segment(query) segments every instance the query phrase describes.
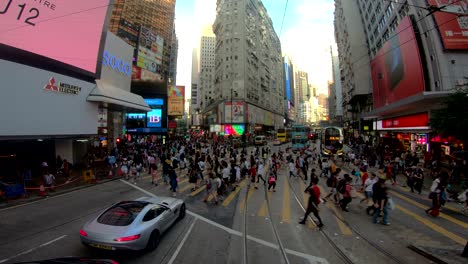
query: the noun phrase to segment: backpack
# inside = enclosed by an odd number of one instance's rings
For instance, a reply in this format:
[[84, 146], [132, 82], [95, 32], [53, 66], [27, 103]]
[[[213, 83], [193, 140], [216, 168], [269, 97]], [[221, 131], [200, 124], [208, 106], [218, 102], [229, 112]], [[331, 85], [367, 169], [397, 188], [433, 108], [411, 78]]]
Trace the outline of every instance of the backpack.
[[347, 180], [343, 179], [339, 181], [337, 187], [337, 191], [342, 194], [344, 194], [346, 191], [346, 181]]
[[326, 182], [327, 187], [332, 187], [333, 185], [333, 176], [330, 177], [329, 176]]

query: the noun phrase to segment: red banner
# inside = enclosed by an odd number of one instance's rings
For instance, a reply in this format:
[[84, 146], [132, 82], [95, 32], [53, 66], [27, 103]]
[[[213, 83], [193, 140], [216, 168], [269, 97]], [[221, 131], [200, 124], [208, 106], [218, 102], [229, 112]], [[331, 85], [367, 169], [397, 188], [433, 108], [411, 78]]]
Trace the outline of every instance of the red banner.
[[414, 128], [419, 127], [428, 127], [429, 120], [429, 116], [427, 112], [423, 113], [415, 114], [411, 115], [403, 116], [387, 119], [383, 119], [382, 122], [382, 128], [401, 128], [410, 127]]
[[466, 15], [468, 12], [468, 5], [466, 1], [440, 0], [428, 0], [428, 2], [431, 6], [440, 7], [447, 6], [441, 11], [436, 11], [433, 15], [438, 26], [439, 31], [445, 49], [454, 50], [464, 50], [468, 49], [468, 16], [463, 16], [457, 17], [458, 15]]

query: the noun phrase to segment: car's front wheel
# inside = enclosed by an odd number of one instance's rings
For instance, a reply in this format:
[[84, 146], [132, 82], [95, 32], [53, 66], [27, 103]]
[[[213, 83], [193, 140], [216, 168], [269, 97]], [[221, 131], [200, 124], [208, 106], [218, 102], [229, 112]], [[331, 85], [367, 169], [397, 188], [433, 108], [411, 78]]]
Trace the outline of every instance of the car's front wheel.
[[178, 220], [180, 220], [184, 218], [186, 213], [186, 209], [185, 204], [182, 204], [180, 208]]
[[147, 250], [153, 250], [157, 248], [159, 244], [160, 240], [160, 234], [158, 230], [154, 230], [151, 235], [148, 241], [147, 246]]

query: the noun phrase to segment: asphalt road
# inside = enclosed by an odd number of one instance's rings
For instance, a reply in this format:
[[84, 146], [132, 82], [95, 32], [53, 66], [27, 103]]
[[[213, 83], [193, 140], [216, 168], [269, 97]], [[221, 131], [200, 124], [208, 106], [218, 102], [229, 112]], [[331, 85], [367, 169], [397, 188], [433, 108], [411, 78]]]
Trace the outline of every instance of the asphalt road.
[[[121, 263], [320, 263], [431, 263], [426, 259], [408, 249], [407, 245], [416, 243], [420, 246], [442, 248], [447, 250], [462, 249], [461, 242], [467, 238], [466, 217], [450, 210], [445, 211], [445, 218], [428, 218], [422, 209], [431, 202], [423, 197], [416, 197], [403, 188], [395, 188], [393, 198], [398, 206], [390, 215], [391, 226], [374, 225], [364, 211], [365, 205], [358, 202], [359, 198], [354, 199], [348, 213], [340, 211], [330, 202], [321, 205], [321, 215], [326, 226], [319, 231], [309, 219], [307, 225], [297, 224], [304, 212], [300, 204], [304, 205], [307, 198], [303, 193], [306, 184], [299, 178], [288, 179], [288, 170], [283, 166], [278, 179], [276, 192], [266, 192], [262, 184], [259, 189], [249, 188], [247, 182], [243, 182], [237, 192], [227, 195], [221, 204], [203, 203], [204, 191], [191, 192], [187, 179], [181, 173], [178, 197], [185, 200], [189, 212], [183, 220], [177, 223], [164, 235], [158, 248], [151, 252], [112, 252], [91, 250], [81, 245], [78, 232], [82, 224], [113, 203], [122, 200], [132, 199], [147, 195], [171, 195], [165, 184], [152, 188], [149, 178], [145, 178], [136, 185], [117, 180], [31, 203], [0, 210], [0, 263], [10, 263], [67, 256], [81, 256], [113, 259]], [[322, 188], [326, 191], [325, 180], [321, 180]]]

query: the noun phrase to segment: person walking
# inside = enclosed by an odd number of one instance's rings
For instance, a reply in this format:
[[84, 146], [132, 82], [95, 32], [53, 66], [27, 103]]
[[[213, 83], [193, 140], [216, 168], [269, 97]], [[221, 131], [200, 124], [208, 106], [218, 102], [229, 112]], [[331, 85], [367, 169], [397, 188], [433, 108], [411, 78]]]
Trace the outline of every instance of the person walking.
[[265, 180], [263, 177], [263, 176], [265, 172], [264, 168], [264, 164], [263, 161], [260, 161], [258, 166], [257, 175], [257, 179], [256, 183], [259, 183], [260, 178], [263, 182], [265, 186], [266, 185], [266, 181]]
[[371, 173], [371, 174], [370, 178], [367, 178], [363, 185], [363, 187], [365, 194], [365, 198], [363, 198], [359, 203], [366, 202], [373, 197], [373, 193], [372, 192], [373, 186], [378, 180], [378, 179], [375, 173]]
[[210, 196], [213, 196], [214, 201], [216, 205], [218, 204], [217, 191], [220, 181], [221, 180], [217, 177], [216, 177], [214, 173], [210, 172], [208, 175], [208, 177], [205, 182], [206, 186], [206, 190], [207, 192], [205, 197], [203, 200], [203, 202], [207, 202]]
[[352, 184], [351, 186], [352, 179], [350, 176], [346, 177], [346, 173], [345, 176], [346, 182], [344, 188], [344, 193], [343, 191], [339, 192], [342, 193], [343, 197], [340, 201], [340, 206], [343, 211], [348, 212], [349, 212], [347, 208], [348, 204], [352, 201], [351, 193], [353, 189]]
[[306, 188], [305, 192], [309, 194], [310, 195], [308, 201], [307, 209], [303, 218], [299, 223], [300, 224], [305, 224], [306, 220], [310, 213], [313, 213], [319, 222], [318, 226], [319, 228], [323, 227], [323, 223], [319, 214], [319, 211], [318, 206], [320, 203], [320, 190], [318, 186], [317, 185], [318, 181], [317, 179], [313, 179], [312, 181], [312, 185]]
[[386, 186], [385, 185], [386, 179], [384, 178], [380, 178], [377, 183], [374, 184], [373, 188], [373, 192], [374, 208], [375, 206], [373, 217], [373, 223], [376, 224], [378, 223], [378, 218], [381, 212], [383, 212], [383, 219], [381, 223], [384, 225], [391, 225], [388, 221], [388, 190]]
[[289, 176], [290, 178], [294, 176], [295, 178], [296, 176], [295, 171], [296, 167], [295, 169], [295, 165], [292, 158], [291, 160], [290, 158], [289, 163], [289, 173], [290, 171]]
[[176, 197], [176, 192], [178, 185], [177, 179], [177, 175], [175, 169], [172, 167], [171, 162], [170, 160], [166, 160], [166, 162], [168, 165], [168, 173], [170, 188], [173, 194], [173, 197]]
[[269, 178], [268, 179], [268, 190], [269, 192], [271, 188], [273, 188], [272, 192], [276, 192], [275, 187], [276, 189], [276, 178], [274, 174], [270, 174]]

